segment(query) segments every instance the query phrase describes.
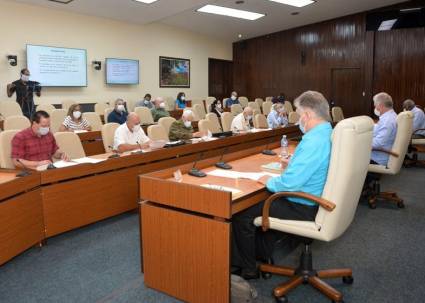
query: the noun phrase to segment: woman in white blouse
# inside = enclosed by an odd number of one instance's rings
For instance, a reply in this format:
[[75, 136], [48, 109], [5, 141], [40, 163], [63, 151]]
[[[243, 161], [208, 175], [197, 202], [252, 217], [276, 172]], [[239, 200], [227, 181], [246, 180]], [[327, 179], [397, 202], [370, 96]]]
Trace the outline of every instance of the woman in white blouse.
[[80, 130], [90, 131], [91, 127], [86, 119], [82, 118], [82, 114], [81, 109], [79, 104], [72, 104], [68, 110], [68, 114], [60, 128], [59, 131], [82, 131]]

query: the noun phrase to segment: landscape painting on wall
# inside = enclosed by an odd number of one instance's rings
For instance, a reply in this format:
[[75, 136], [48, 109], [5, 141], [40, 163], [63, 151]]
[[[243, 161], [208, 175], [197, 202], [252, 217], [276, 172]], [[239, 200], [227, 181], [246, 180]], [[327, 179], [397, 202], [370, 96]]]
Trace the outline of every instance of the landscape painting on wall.
[[160, 57], [160, 87], [177, 87], [190, 88], [190, 59], [175, 58], [165, 57]]

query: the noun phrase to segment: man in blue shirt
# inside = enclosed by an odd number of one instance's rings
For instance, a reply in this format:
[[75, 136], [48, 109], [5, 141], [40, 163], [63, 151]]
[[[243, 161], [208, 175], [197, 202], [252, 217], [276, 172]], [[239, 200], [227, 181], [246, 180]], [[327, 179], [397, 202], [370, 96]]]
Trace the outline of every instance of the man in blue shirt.
[[124, 100], [118, 98], [115, 102], [114, 110], [108, 115], [107, 120], [108, 123], [114, 123], [123, 124], [127, 121], [127, 117], [128, 115], [126, 109]]
[[[332, 128], [330, 123], [329, 106], [323, 95], [309, 90], [296, 99], [294, 103], [300, 116], [299, 127], [305, 134], [297, 147], [293, 156], [289, 159], [282, 160], [287, 167], [279, 177], [264, 177], [259, 181], [266, 185], [267, 189], [273, 193], [290, 191], [295, 192], [304, 192], [317, 196], [321, 196], [327, 177], [331, 151], [331, 140]], [[268, 259], [271, 254], [275, 242], [285, 234], [274, 231], [263, 232], [252, 223], [256, 217], [261, 216], [264, 203], [260, 203], [234, 216], [232, 222], [232, 265], [241, 270], [241, 275], [246, 279], [258, 278], [258, 273], [256, 265], [256, 258]], [[313, 202], [299, 198], [282, 198], [272, 204], [270, 210], [270, 216], [290, 220], [314, 221], [319, 206]]]
[[267, 118], [268, 127], [272, 129], [275, 129], [279, 127], [284, 127], [288, 125], [288, 119], [283, 104], [279, 103], [275, 103], [277, 104], [273, 104], [272, 109], [268, 115]]
[[407, 99], [409, 100], [404, 101], [403, 104], [403, 109], [412, 112], [414, 116], [413, 121], [413, 138], [416, 139], [421, 139], [425, 138], [425, 116], [424, 111], [416, 106], [413, 100]]
[[225, 107], [229, 108], [234, 104], [240, 104], [239, 99], [238, 101], [238, 96], [237, 92], [233, 91], [230, 98], [226, 99], [225, 103]]
[[377, 164], [386, 166], [388, 162], [389, 156], [388, 154], [378, 150], [383, 149], [389, 151], [391, 150], [395, 140], [397, 129], [397, 122], [396, 124], [397, 115], [393, 109], [393, 102], [391, 96], [386, 93], [379, 93], [373, 97], [374, 104], [375, 108], [375, 113], [379, 118], [378, 123], [374, 125], [373, 135], [371, 161], [372, 164]]

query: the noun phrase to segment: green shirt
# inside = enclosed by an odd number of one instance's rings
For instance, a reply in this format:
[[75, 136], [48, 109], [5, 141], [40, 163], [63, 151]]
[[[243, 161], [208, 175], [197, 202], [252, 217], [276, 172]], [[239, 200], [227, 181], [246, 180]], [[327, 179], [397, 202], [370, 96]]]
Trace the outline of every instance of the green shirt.
[[156, 122], [161, 118], [165, 117], [169, 117], [170, 116], [169, 112], [162, 108], [154, 108], [150, 110], [152, 111], [151, 112], [154, 120]]
[[193, 127], [191, 126], [188, 128], [185, 126], [183, 121], [182, 120], [178, 120], [178, 121], [173, 122], [170, 127], [169, 136], [170, 141], [185, 140], [191, 139], [193, 135]]

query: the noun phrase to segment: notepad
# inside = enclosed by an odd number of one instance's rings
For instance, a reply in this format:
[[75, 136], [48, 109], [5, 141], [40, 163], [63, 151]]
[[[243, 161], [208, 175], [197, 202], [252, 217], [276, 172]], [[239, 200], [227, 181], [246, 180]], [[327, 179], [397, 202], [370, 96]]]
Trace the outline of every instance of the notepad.
[[236, 179], [250, 179], [256, 181], [257, 181], [262, 177], [268, 175], [273, 177], [278, 176], [280, 175], [278, 174], [267, 172], [241, 172], [229, 170], [223, 170], [217, 169], [207, 173], [207, 174], [212, 176], [229, 178]]
[[272, 162], [261, 166], [262, 170], [265, 170], [263, 171], [279, 174], [281, 174], [283, 171], [281, 163], [277, 162]]
[[201, 186], [206, 188], [218, 190], [222, 191], [231, 192], [233, 197], [237, 195], [242, 193], [243, 192], [239, 190], [234, 188], [219, 185], [211, 184], [202, 184]]
[[68, 161], [59, 160], [61, 161], [54, 162], [53, 165], [57, 168], [63, 168], [77, 165], [80, 163]]
[[90, 164], [94, 164], [105, 161], [107, 159], [98, 159], [87, 157], [82, 157], [84, 158], [74, 159], [72, 161], [77, 163], [80, 164], [84, 164], [88, 163]]

